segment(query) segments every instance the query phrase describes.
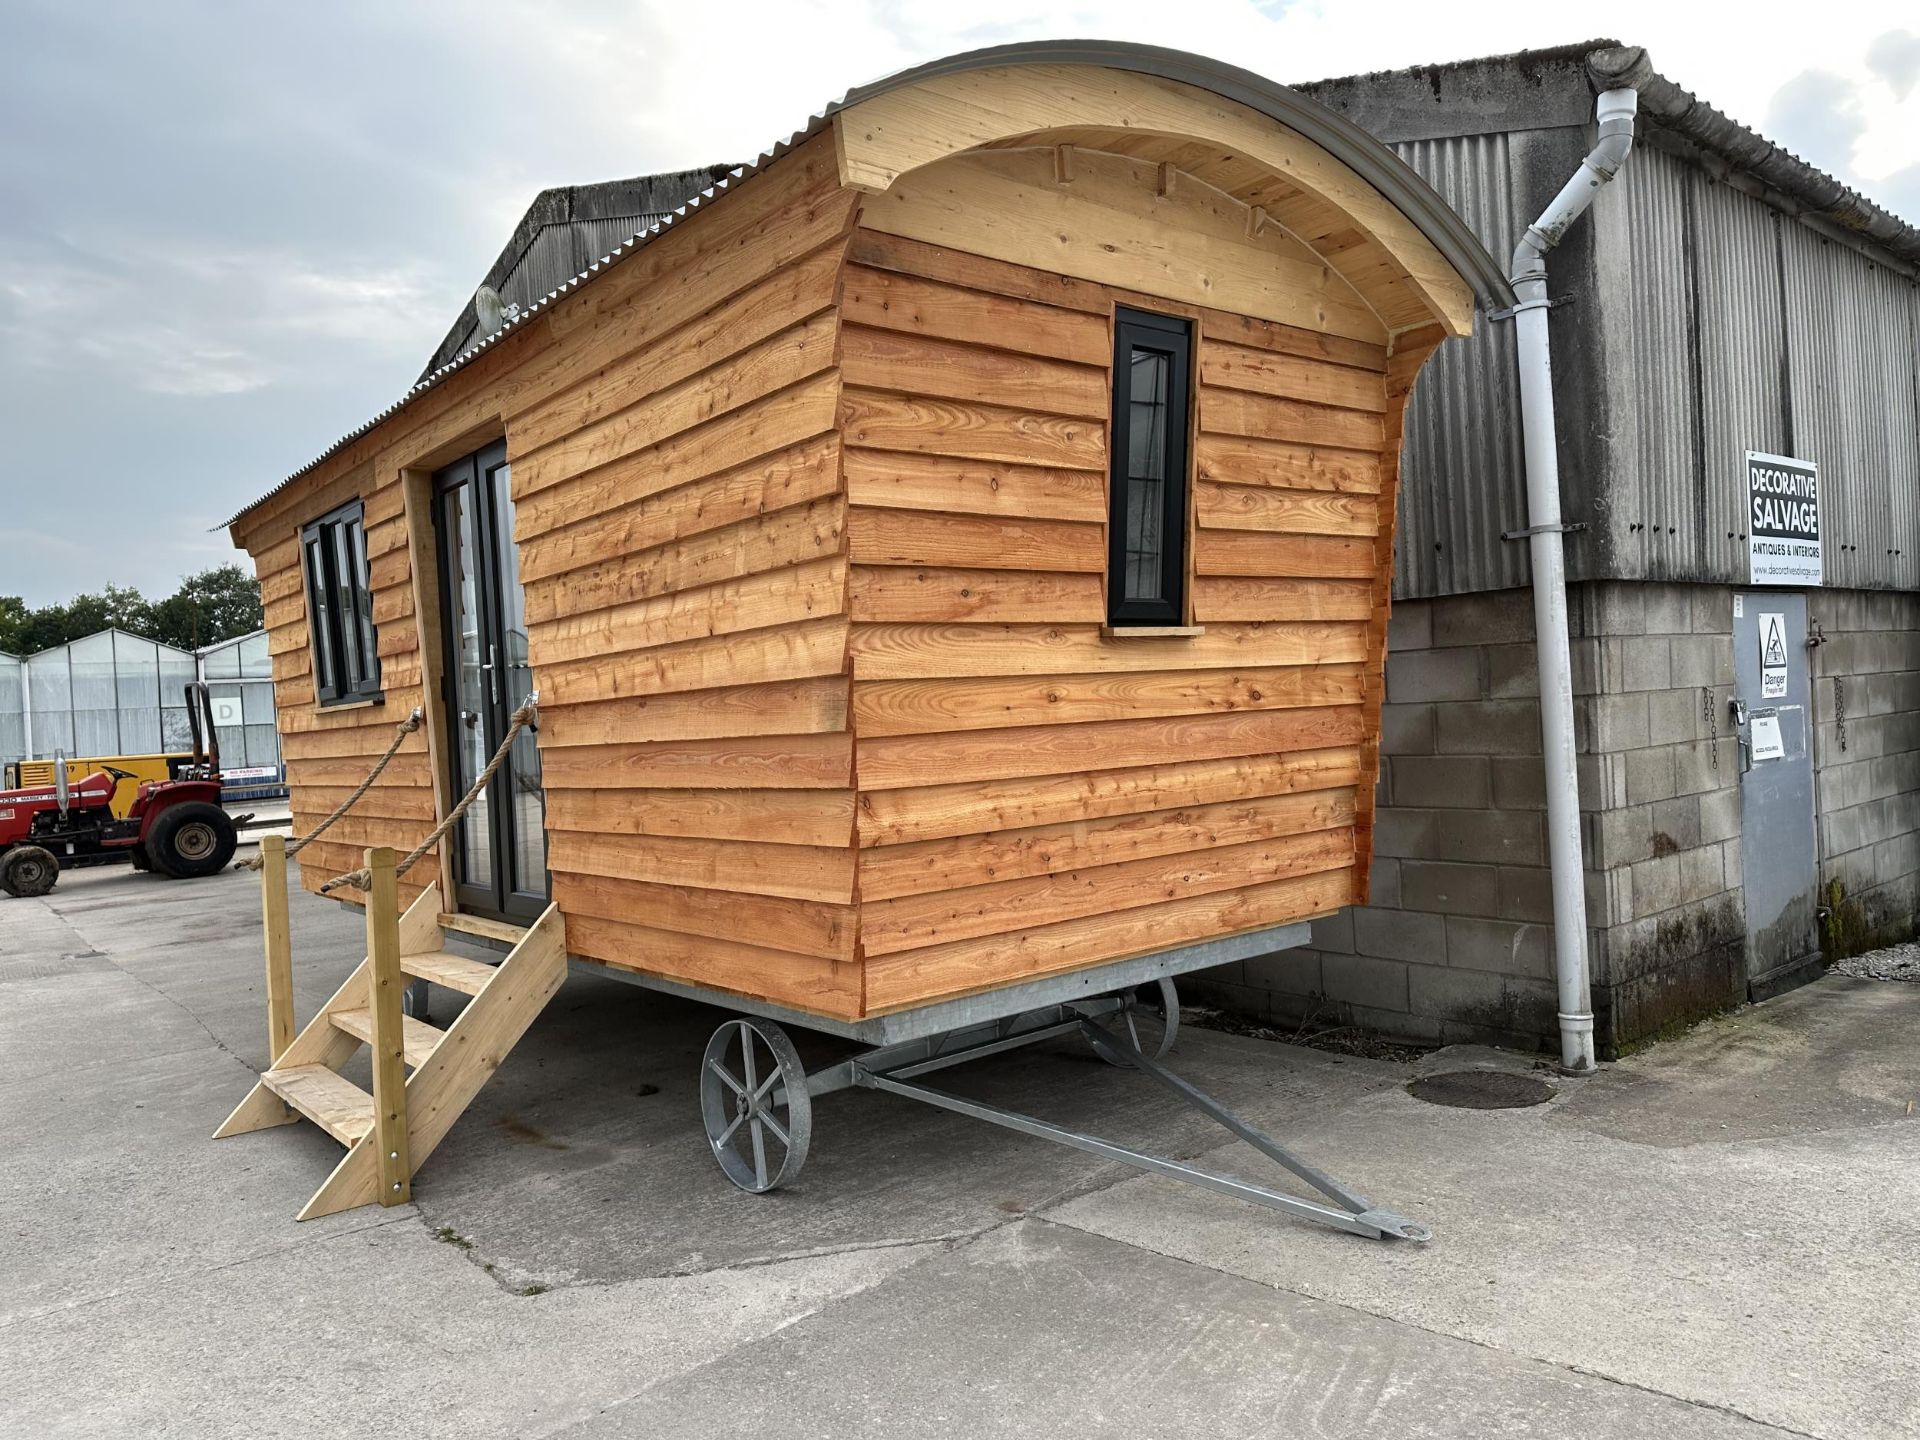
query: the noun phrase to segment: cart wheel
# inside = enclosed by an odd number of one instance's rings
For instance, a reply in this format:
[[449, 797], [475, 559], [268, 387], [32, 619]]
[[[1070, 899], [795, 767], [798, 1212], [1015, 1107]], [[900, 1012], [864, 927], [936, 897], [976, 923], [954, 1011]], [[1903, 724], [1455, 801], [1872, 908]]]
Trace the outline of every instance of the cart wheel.
[[811, 1102], [805, 1072], [795, 1047], [781, 1026], [765, 1020], [733, 1019], [720, 1026], [709, 1041], [702, 1063], [700, 1093], [704, 1127], [716, 1160], [730, 1181], [749, 1193], [765, 1193], [797, 1177], [806, 1160], [811, 1133]]
[[1140, 986], [1128, 997], [1129, 1003], [1120, 1013], [1122, 1031], [1140, 1053], [1151, 1060], [1165, 1056], [1172, 1046], [1178, 1033], [1180, 1009], [1176, 988], [1172, 979], [1162, 978]]

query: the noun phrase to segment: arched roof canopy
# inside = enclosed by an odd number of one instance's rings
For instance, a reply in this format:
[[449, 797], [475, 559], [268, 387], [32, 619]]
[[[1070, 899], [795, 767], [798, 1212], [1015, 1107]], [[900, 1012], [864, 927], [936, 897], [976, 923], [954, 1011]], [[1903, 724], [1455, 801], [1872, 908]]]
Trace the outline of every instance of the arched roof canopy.
[[1378, 316], [1386, 333], [1437, 323], [1450, 335], [1470, 334], [1474, 298], [1498, 304], [1511, 295], [1497, 266], [1450, 208], [1399, 157], [1333, 112], [1246, 72], [1178, 52], [1142, 47], [1064, 43], [996, 48], [934, 63], [852, 92], [831, 112], [842, 182], [877, 194], [889, 191], [902, 176], [965, 153], [1039, 144], [1077, 145], [1176, 166], [1247, 207], [1250, 225], [1278, 227], [1340, 275]]

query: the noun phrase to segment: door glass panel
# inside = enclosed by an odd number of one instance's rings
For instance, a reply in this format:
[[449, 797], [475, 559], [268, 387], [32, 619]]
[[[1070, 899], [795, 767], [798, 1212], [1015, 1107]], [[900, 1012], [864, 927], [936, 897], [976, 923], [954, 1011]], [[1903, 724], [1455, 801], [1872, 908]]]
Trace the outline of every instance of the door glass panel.
[[[514, 508], [510, 493], [510, 467], [505, 462], [492, 469], [489, 476], [499, 559], [500, 663], [506, 690], [502, 712], [509, 717], [533, 691], [523, 590], [520, 583], [514, 535]], [[517, 734], [505, 769], [510, 788], [512, 850], [510, 890], [545, 895], [547, 886], [541, 763], [535, 729], [530, 725]]]
[[1172, 356], [1164, 352], [1136, 349], [1131, 352], [1128, 418], [1128, 473], [1125, 600], [1149, 601], [1163, 599], [1165, 497], [1169, 374]]
[[[458, 796], [463, 796], [486, 765], [495, 743], [490, 734], [489, 701], [480, 581], [481, 551], [470, 483], [448, 489], [442, 500], [442, 534], [451, 538], [448, 553], [448, 596], [455, 677], [454, 714], [451, 719]], [[462, 883], [486, 887], [493, 884], [491, 788], [479, 794], [457, 826], [456, 857]]]

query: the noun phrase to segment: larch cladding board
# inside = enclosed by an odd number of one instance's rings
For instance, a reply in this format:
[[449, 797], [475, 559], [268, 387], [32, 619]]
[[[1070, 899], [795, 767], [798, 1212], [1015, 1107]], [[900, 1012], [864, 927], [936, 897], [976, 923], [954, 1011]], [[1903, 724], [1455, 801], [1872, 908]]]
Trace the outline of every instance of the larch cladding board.
[[[854, 959], [851, 741], [845, 675], [847, 628], [834, 297], [854, 204], [822, 168], [798, 189], [786, 177], [795, 157], [766, 178], [785, 182], [751, 215], [753, 187], [684, 227], [690, 255], [631, 293], [610, 326], [655, 323], [594, 375], [507, 422], [534, 680], [542, 697], [541, 735], [552, 893], [566, 917], [569, 950], [583, 957], [835, 1015], [859, 1013], [859, 971]], [[656, 318], [677, 308], [690, 313], [669, 329]]]
[[[851, 676], [858, 819], [858, 920], [868, 1014], [1081, 966], [1324, 913], [1364, 897], [1391, 545], [1392, 483], [1407, 360], [1389, 361], [1389, 345], [1251, 319], [861, 228], [855, 232], [842, 295], [842, 416], [851, 594]], [[1103, 632], [1112, 310], [1116, 301], [1195, 320], [1197, 413], [1192, 502], [1191, 618], [1204, 634], [1144, 638]]]

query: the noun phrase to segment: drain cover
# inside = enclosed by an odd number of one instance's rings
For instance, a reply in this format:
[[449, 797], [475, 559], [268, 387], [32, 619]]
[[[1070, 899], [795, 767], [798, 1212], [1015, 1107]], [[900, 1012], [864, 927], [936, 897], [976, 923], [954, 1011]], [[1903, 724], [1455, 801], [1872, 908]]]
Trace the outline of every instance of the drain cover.
[[1489, 1070], [1467, 1070], [1441, 1073], [1414, 1080], [1405, 1088], [1416, 1098], [1429, 1103], [1458, 1108], [1481, 1109], [1519, 1108], [1543, 1103], [1554, 1097], [1554, 1086], [1535, 1075]]

